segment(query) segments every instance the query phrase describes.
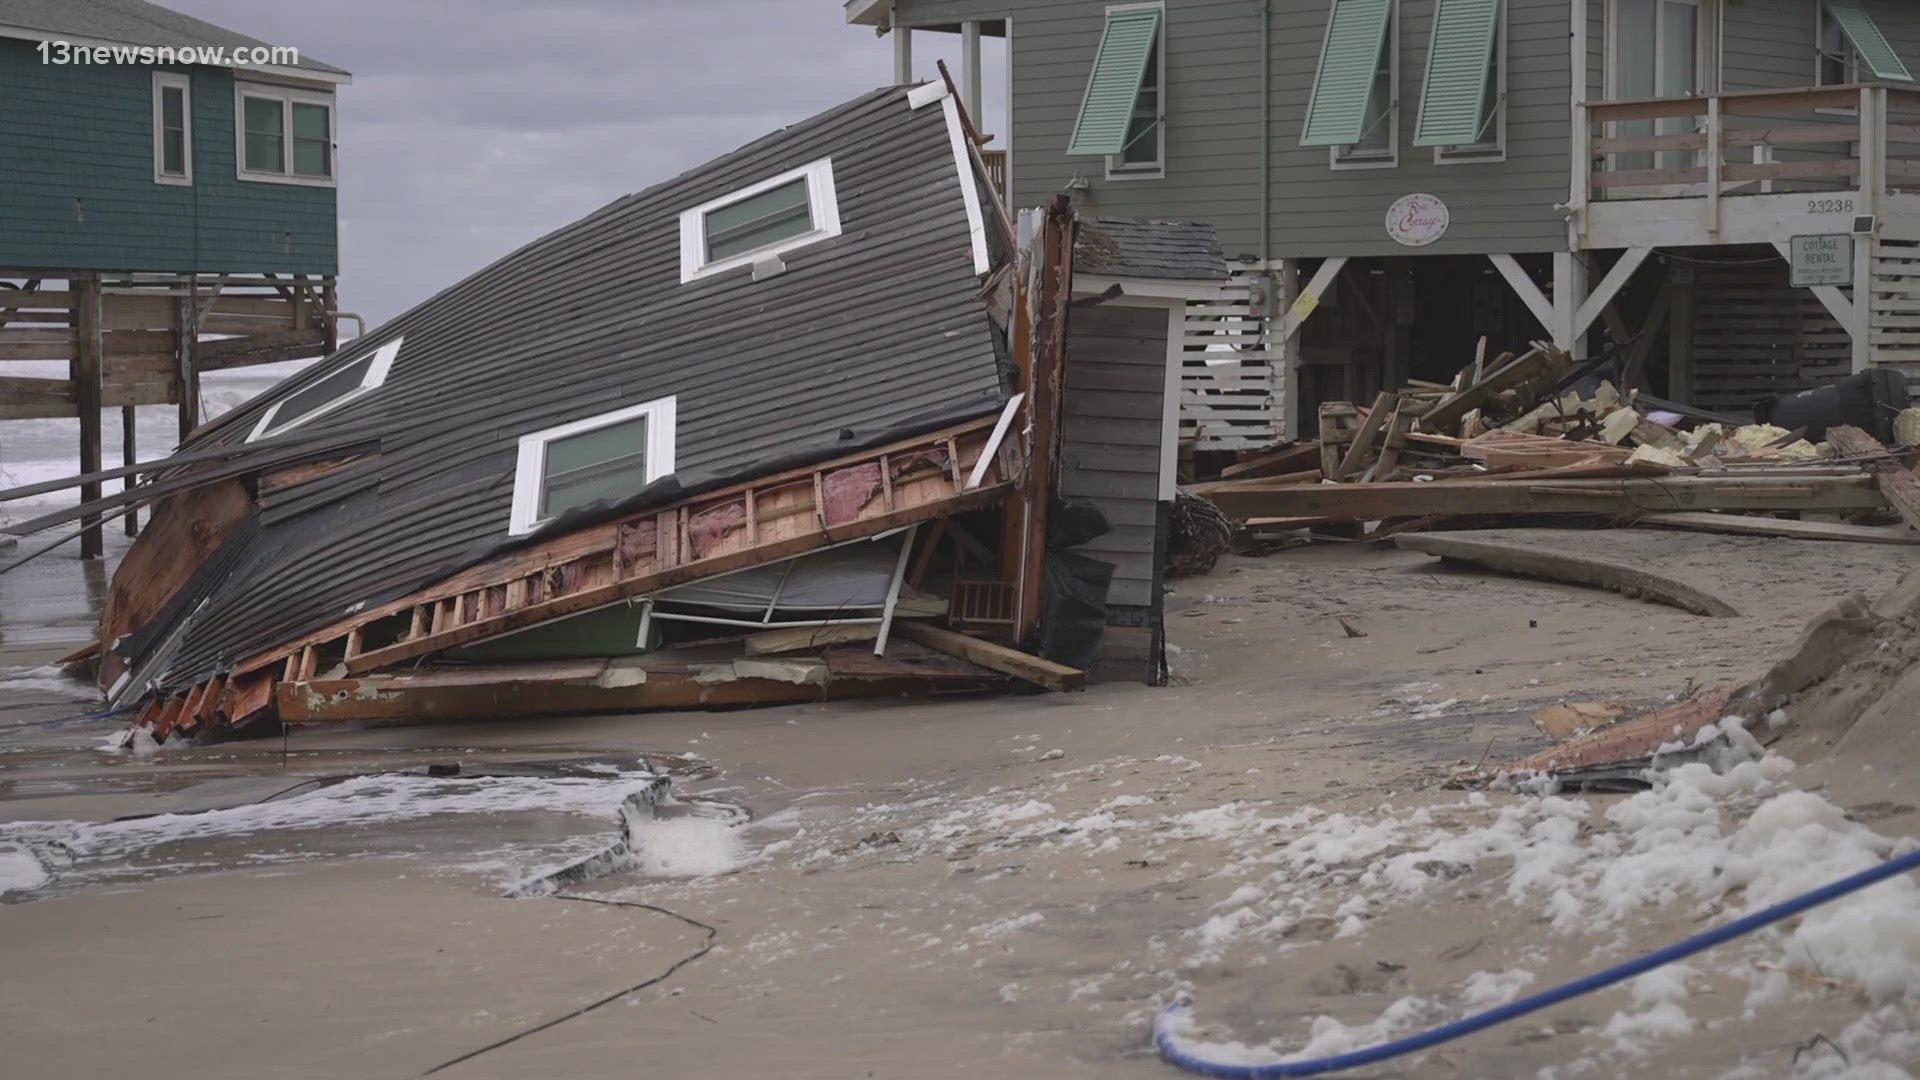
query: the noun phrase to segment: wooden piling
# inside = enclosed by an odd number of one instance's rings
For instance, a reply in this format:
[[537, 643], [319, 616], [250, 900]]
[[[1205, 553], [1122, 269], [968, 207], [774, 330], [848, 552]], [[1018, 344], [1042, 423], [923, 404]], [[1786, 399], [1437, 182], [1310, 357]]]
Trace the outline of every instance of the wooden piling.
[[[97, 273], [77, 272], [72, 280], [72, 319], [75, 335], [75, 349], [70, 368], [80, 428], [80, 472], [85, 475], [102, 471], [103, 352], [101, 284]], [[100, 558], [104, 553], [102, 519], [97, 513], [83, 517], [80, 554], [83, 559]], [[101, 482], [95, 481], [81, 486], [81, 501], [92, 502], [101, 498]]]

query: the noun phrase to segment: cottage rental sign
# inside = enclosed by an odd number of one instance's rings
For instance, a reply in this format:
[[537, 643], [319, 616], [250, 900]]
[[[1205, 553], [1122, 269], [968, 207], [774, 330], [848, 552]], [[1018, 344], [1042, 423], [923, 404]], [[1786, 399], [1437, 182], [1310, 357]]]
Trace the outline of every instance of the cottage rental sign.
[[1854, 238], [1851, 234], [1795, 235], [1790, 240], [1791, 286], [1801, 288], [1853, 284]]
[[1399, 244], [1412, 247], [1426, 246], [1440, 239], [1448, 229], [1450, 222], [1450, 213], [1445, 203], [1437, 197], [1422, 192], [1404, 196], [1397, 200], [1388, 211], [1385, 224], [1389, 236]]

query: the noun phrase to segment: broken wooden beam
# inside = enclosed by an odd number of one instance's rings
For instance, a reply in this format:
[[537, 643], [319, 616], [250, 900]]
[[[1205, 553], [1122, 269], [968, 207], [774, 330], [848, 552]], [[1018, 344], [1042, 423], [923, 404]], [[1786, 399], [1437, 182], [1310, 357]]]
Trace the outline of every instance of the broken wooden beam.
[[1651, 479], [1476, 480], [1305, 485], [1221, 490], [1208, 496], [1227, 515], [1236, 519], [1316, 516], [1350, 521], [1443, 514], [1542, 514], [1563, 513], [1640, 515], [1644, 513], [1687, 510], [1852, 510], [1881, 508], [1886, 502], [1869, 475], [1797, 476], [1787, 477], [1670, 476]]
[[1842, 456], [1866, 458], [1865, 466], [1882, 495], [1910, 526], [1920, 529], [1920, 477], [1904, 464], [1888, 455], [1888, 449], [1871, 435], [1856, 427], [1841, 425], [1827, 429], [1827, 442]]
[[1222, 469], [1219, 477], [1221, 481], [1273, 476], [1301, 471], [1319, 462], [1319, 444], [1308, 442], [1257, 455]]
[[[748, 656], [768, 655], [827, 647], [848, 642], [872, 640], [878, 636], [879, 623], [841, 623], [832, 625], [775, 629], [752, 634], [744, 638], [744, 648]], [[895, 625], [896, 630], [904, 626], [903, 622]]]
[[1085, 672], [998, 644], [923, 623], [901, 623], [895, 628], [903, 637], [990, 669], [1014, 676], [1055, 691], [1077, 690], [1086, 686]]
[[1564, 361], [1565, 354], [1551, 348], [1537, 346], [1528, 352], [1498, 367], [1477, 382], [1438, 403], [1421, 417], [1421, 422], [1428, 430], [1441, 431], [1457, 423], [1467, 412], [1485, 405], [1505, 390], [1516, 388], [1546, 373]]
[[1882, 527], [1853, 525], [1843, 523], [1785, 519], [1739, 514], [1674, 512], [1644, 515], [1636, 524], [1739, 535], [1771, 536], [1801, 539], [1905, 545], [1920, 545], [1920, 532], [1905, 525]]
[[1634, 597], [1649, 599], [1697, 614], [1715, 617], [1739, 617], [1740, 612], [1727, 601], [1677, 579], [1638, 566], [1517, 543], [1458, 534], [1406, 533], [1393, 536], [1394, 543], [1402, 548], [1524, 576], [1598, 587]]

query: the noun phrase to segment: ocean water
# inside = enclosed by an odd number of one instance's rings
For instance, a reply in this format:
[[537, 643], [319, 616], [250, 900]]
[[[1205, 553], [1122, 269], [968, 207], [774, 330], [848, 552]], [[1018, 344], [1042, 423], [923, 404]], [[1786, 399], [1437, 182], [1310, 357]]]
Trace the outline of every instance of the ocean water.
[[[79, 423], [76, 418], [0, 420], [0, 490], [78, 474]], [[202, 376], [202, 418], [211, 419], [255, 397], [313, 361], [305, 360], [207, 373]], [[146, 461], [168, 456], [177, 444], [177, 406], [170, 405], [136, 407], [135, 460]], [[0, 504], [0, 533], [8, 525], [79, 501], [78, 489], [72, 488]], [[103, 468], [122, 465], [122, 420], [118, 407], [103, 411]], [[66, 362], [23, 361], [6, 363], [4, 373], [11, 376], [57, 378], [66, 376]], [[120, 491], [120, 480], [103, 484], [104, 495]]]
[[[26, 669], [20, 665], [44, 662], [46, 649], [60, 650], [91, 637], [114, 565], [129, 544], [122, 520], [105, 525], [106, 559], [81, 561], [76, 526], [66, 525], [20, 539], [11, 545], [0, 539], [0, 677]], [[0, 490], [78, 474], [78, 419], [0, 420]], [[209, 420], [257, 396], [313, 361], [305, 360], [204, 374], [202, 382], [203, 416]], [[135, 443], [138, 461], [163, 458], [174, 450], [178, 435], [176, 406], [162, 405], [136, 408]], [[15, 523], [80, 502], [77, 487], [0, 503], [0, 538]], [[118, 407], [103, 413], [103, 468], [122, 465], [122, 419]], [[9, 362], [0, 366], [0, 374], [33, 377], [65, 377], [66, 362]], [[121, 480], [104, 482], [103, 495], [121, 491]], [[8, 698], [8, 687], [0, 683], [0, 699]]]

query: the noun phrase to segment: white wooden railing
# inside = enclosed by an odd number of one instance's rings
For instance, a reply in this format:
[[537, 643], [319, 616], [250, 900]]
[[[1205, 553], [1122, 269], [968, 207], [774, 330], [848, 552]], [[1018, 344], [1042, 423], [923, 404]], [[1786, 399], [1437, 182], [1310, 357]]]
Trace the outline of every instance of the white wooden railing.
[[1584, 198], [1579, 202], [1700, 196], [1717, 205], [1723, 197], [1777, 192], [1860, 191], [1877, 195], [1891, 189], [1920, 189], [1920, 89], [1884, 84], [1864, 84], [1584, 104]]

